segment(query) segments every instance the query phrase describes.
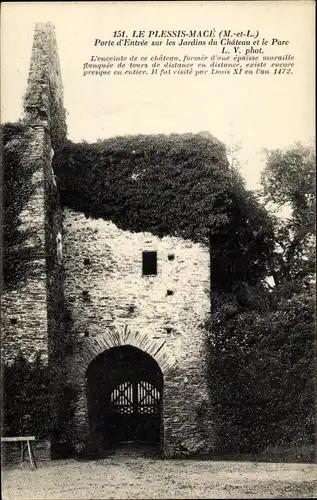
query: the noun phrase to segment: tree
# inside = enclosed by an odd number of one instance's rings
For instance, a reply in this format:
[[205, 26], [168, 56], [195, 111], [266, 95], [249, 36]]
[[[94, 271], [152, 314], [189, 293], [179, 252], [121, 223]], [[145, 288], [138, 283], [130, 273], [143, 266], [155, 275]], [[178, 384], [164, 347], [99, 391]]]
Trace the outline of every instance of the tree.
[[39, 438], [48, 437], [51, 431], [52, 423], [50, 404], [51, 395], [49, 394], [50, 376], [48, 367], [42, 363], [39, 355], [37, 355], [35, 360], [32, 364], [19, 352], [11, 364], [5, 364], [3, 368], [3, 416], [3, 430], [6, 435], [29, 435], [34, 433]]
[[76, 392], [67, 381], [65, 367], [60, 363], [52, 363], [48, 365], [41, 359], [41, 355], [37, 354], [31, 363], [21, 352], [16, 355], [11, 364], [4, 364], [2, 376], [3, 386], [3, 414], [2, 423], [3, 433], [8, 436], [30, 435], [34, 434], [39, 439], [50, 438], [52, 443], [52, 452], [57, 456], [72, 453], [71, 444], [73, 431], [72, 422], [74, 411], [73, 405], [76, 396]]
[[[261, 177], [262, 189], [262, 195], [266, 203], [274, 210], [271, 215], [273, 227], [275, 227], [274, 241], [275, 245], [270, 256], [270, 270], [276, 286], [286, 282], [306, 283], [310, 281], [315, 271], [315, 217], [316, 203], [315, 180], [315, 168], [316, 162], [314, 146], [305, 146], [297, 143], [293, 146], [288, 148], [283, 151], [279, 150], [266, 151], [266, 165]], [[289, 214], [284, 218], [278, 217], [275, 212], [287, 206]]]
[[[229, 293], [214, 293], [212, 322], [209, 337], [209, 371], [211, 400], [213, 405], [213, 419], [217, 427], [219, 450], [229, 452], [258, 452], [268, 447], [287, 446], [296, 461], [303, 452], [306, 459], [313, 459], [315, 400], [314, 396], [315, 352], [314, 346], [315, 312], [314, 260], [315, 160], [314, 150], [298, 144], [283, 151], [267, 151], [267, 163], [262, 176], [263, 189], [261, 193], [268, 205], [275, 210], [270, 213], [272, 236], [267, 271], [274, 276], [274, 285], [268, 289], [261, 280], [254, 284], [240, 281]], [[282, 218], [275, 212], [288, 206], [288, 218]]]
[[247, 286], [244, 294], [239, 293], [213, 296], [214, 302], [211, 333], [209, 339], [209, 368], [210, 394], [213, 410], [213, 420], [216, 425], [219, 451], [230, 453], [234, 452], [239, 453], [259, 452], [270, 446], [301, 447], [305, 445], [313, 446], [314, 440], [314, 369], [315, 365], [314, 336], [315, 296], [305, 290], [286, 298], [282, 295], [276, 307], [272, 308], [267, 291], [259, 285], [251, 288]]

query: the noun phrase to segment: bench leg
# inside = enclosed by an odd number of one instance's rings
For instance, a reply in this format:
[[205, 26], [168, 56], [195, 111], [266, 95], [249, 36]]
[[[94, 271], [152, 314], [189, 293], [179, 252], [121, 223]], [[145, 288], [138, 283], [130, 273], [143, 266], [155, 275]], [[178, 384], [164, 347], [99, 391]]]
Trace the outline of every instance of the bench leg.
[[25, 458], [25, 453], [27, 446], [22, 440], [21, 443], [21, 463], [23, 463]]
[[28, 450], [31, 466], [32, 470], [33, 469], [37, 467], [36, 464], [35, 458], [34, 456], [32, 447], [30, 442], [28, 440], [27, 443]]
[[24, 461], [24, 457], [25, 447], [23, 442], [22, 440], [20, 445], [21, 451], [21, 463], [25, 462]]

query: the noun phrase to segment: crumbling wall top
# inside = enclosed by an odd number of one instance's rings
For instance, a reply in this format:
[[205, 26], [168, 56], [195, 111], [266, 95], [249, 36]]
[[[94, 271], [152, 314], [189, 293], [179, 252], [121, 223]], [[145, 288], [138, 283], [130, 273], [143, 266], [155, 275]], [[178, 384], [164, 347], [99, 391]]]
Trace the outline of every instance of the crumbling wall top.
[[27, 89], [24, 98], [24, 118], [27, 124], [42, 124], [48, 127], [51, 138], [53, 150], [57, 150], [65, 142], [67, 134], [66, 115], [63, 99], [63, 90], [59, 58], [55, 33], [55, 29], [52, 23], [37, 23], [35, 26]]

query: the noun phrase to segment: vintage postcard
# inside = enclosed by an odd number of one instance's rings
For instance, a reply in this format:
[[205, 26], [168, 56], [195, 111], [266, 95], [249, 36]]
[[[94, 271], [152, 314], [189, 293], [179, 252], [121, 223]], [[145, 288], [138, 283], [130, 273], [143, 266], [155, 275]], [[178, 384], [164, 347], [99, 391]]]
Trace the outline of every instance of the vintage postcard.
[[5, 500], [141, 498], [285, 498], [312, 497], [316, 494], [315, 463], [315, 66], [314, 1], [220, 1], [116, 2], [3, 2], [1, 12], [2, 264], [1, 337], [2, 383], [2, 495]]

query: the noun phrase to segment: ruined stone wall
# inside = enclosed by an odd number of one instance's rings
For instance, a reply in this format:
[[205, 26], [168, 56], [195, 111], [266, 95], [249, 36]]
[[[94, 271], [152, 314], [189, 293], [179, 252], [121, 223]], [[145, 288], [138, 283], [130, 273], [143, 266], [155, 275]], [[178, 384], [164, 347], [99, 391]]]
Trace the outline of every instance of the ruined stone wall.
[[[33, 189], [28, 201], [20, 214], [21, 230], [28, 230], [28, 236], [25, 245], [33, 249], [32, 258], [24, 263], [26, 277], [14, 287], [5, 291], [2, 298], [2, 361], [10, 364], [20, 351], [31, 362], [39, 352], [43, 362], [48, 363], [51, 357], [58, 351], [59, 339], [63, 337], [63, 295], [61, 245], [60, 240], [62, 229], [62, 216], [53, 168], [54, 151], [58, 150], [66, 139], [66, 126], [62, 87], [54, 28], [51, 24], [37, 24], [35, 28], [28, 83], [24, 101], [24, 111], [23, 122], [29, 141], [25, 160], [34, 164], [34, 174], [32, 180]], [[49, 442], [42, 453], [44, 459], [50, 456]]]
[[[77, 441], [84, 440], [89, 430], [86, 393], [86, 370], [93, 359], [107, 349], [117, 345], [132, 345], [150, 354], [160, 366], [164, 378], [162, 446], [166, 457], [208, 453], [212, 442], [205, 406], [208, 399], [203, 321], [208, 317], [210, 307], [209, 250], [200, 244], [174, 237], [159, 238], [150, 233], [134, 233], [122, 230], [109, 221], [91, 219], [67, 209], [62, 214], [54, 175], [54, 155], [66, 140], [66, 126], [59, 64], [54, 29], [50, 23], [36, 25], [28, 83], [24, 104], [26, 130], [30, 135], [28, 158], [34, 163], [33, 192], [21, 215], [22, 228], [28, 228], [31, 232], [26, 244], [32, 246], [35, 251], [31, 262], [26, 262], [27, 271], [25, 280], [16, 288], [6, 292], [2, 300], [3, 310], [2, 348], [4, 362], [11, 362], [20, 349], [30, 361], [38, 351], [54, 370], [64, 375], [62, 364], [66, 363], [69, 379], [77, 393], [73, 426]], [[158, 254], [158, 274], [154, 276], [142, 276], [142, 253], [146, 250], [155, 250]]]
[[26, 133], [30, 137], [25, 160], [34, 164], [34, 174], [32, 179], [33, 191], [20, 216], [22, 231], [27, 230], [30, 234], [25, 244], [33, 249], [31, 261], [24, 263], [26, 270], [24, 282], [4, 294], [2, 299], [3, 313], [2, 345], [4, 362], [12, 360], [20, 349], [28, 359], [32, 359], [37, 352], [43, 353], [43, 360], [48, 359], [49, 349], [49, 336], [53, 337], [60, 326], [60, 322], [58, 318], [62, 293], [61, 263], [57, 258], [57, 236], [62, 230], [62, 221], [52, 163], [55, 148], [61, 147], [66, 137], [66, 126], [62, 87], [55, 35], [53, 25], [47, 24], [36, 24], [27, 89], [24, 100], [25, 115], [23, 119]]
[[27, 154], [28, 160], [33, 162], [35, 171], [32, 178], [33, 191], [26, 205], [20, 215], [21, 224], [20, 231], [27, 231], [28, 236], [23, 246], [33, 250], [30, 254], [30, 259], [22, 262], [25, 269], [23, 281], [5, 291], [2, 296], [2, 340], [3, 362], [11, 362], [20, 350], [31, 362], [37, 353], [41, 353], [43, 361], [48, 360], [49, 350], [48, 336], [50, 331], [52, 336], [59, 326], [58, 319], [54, 319], [55, 310], [61, 311], [61, 304], [54, 306], [54, 302], [60, 301], [62, 296], [62, 267], [57, 258], [57, 236], [62, 230], [62, 214], [58, 202], [58, 195], [54, 181], [51, 163], [51, 154], [50, 139], [46, 129], [42, 125], [28, 126], [28, 134], [30, 138]]
[[50, 23], [38, 23], [35, 27], [27, 90], [24, 99], [24, 106], [25, 118], [28, 123], [40, 122], [48, 128], [51, 144], [54, 151], [58, 150], [64, 143], [67, 135], [66, 116], [63, 101], [63, 90], [58, 52], [54, 26]]
[[[74, 339], [74, 353], [69, 359], [69, 372], [79, 391], [76, 419], [82, 433], [87, 432], [87, 410], [85, 398], [85, 373], [90, 362], [98, 354], [115, 345], [133, 345], [147, 352], [157, 360], [164, 377], [164, 456], [175, 456], [206, 452], [209, 438], [203, 412], [204, 403], [208, 400], [205, 370], [205, 354], [203, 322], [208, 316], [210, 308], [209, 285], [209, 252], [207, 248], [180, 238], [170, 237], [159, 238], [149, 233], [135, 233], [121, 230], [114, 224], [101, 219], [95, 220], [65, 208], [63, 236], [65, 264], [65, 304], [70, 315], [69, 330], [64, 333]], [[142, 276], [142, 253], [145, 249], [157, 251], [157, 276]]]
[[47, 341], [46, 279], [45, 237], [44, 208], [44, 175], [43, 162], [45, 138], [45, 130], [41, 125], [29, 128], [30, 140], [27, 155], [34, 164], [34, 173], [32, 178], [33, 192], [27, 204], [20, 215], [21, 225], [21, 231], [29, 231], [29, 236], [25, 242], [25, 246], [32, 249], [32, 260], [23, 262], [26, 269], [24, 274], [25, 278], [23, 282], [5, 292], [2, 297], [2, 356], [3, 362], [11, 362], [20, 350], [31, 361], [38, 351], [43, 355], [44, 360], [48, 358]]

